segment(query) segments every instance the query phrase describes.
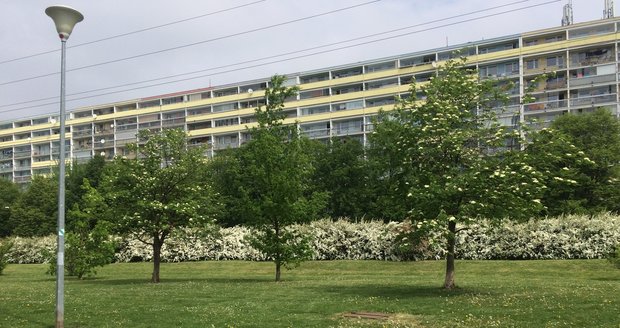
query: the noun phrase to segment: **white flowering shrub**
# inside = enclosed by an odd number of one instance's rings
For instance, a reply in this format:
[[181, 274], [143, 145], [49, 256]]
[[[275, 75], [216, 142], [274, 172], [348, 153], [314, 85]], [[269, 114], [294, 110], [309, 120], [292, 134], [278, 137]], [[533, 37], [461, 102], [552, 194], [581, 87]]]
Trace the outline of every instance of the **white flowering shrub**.
[[[604, 258], [612, 252], [620, 240], [620, 216], [602, 214], [594, 217], [573, 215], [535, 220], [524, 222], [479, 220], [457, 235], [457, 259], [579, 259]], [[311, 239], [312, 260], [386, 260], [439, 259], [445, 256], [444, 242], [440, 233], [432, 234], [421, 248], [402, 238], [401, 233], [411, 227], [406, 223], [385, 223], [377, 221], [352, 222], [343, 219], [334, 221], [325, 219], [305, 225], [291, 226]], [[266, 256], [249, 245], [246, 236], [254, 233], [252, 229], [238, 226], [230, 228], [211, 228], [208, 233], [190, 229], [185, 229], [167, 239], [162, 251], [162, 261], [169, 262], [215, 260], [241, 260], [262, 261], [267, 260]], [[56, 236], [37, 238], [11, 238], [13, 245], [7, 256], [8, 263], [45, 263], [56, 250]], [[115, 262], [152, 261], [152, 247], [135, 239], [114, 237], [118, 246], [115, 256]]]
[[15, 237], [10, 239], [13, 245], [7, 255], [7, 261], [10, 263], [21, 264], [44, 263], [48, 263], [52, 256], [56, 252], [57, 246], [57, 238], [53, 234], [52, 236], [27, 238]]
[[612, 251], [614, 246], [620, 239], [620, 216], [608, 214], [601, 214], [593, 217], [582, 215], [573, 215], [516, 223], [507, 220], [501, 221], [498, 225], [486, 220], [470, 226], [468, 230], [462, 231], [457, 237], [457, 257], [463, 259], [580, 259], [603, 258]]

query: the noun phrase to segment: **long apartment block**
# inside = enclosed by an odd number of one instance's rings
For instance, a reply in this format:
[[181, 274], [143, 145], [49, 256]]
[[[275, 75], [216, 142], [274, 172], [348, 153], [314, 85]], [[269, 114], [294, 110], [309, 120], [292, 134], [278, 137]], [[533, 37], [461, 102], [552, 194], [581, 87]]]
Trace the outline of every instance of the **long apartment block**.
[[[509, 125], [535, 120], [544, 124], [565, 113], [584, 113], [604, 106], [618, 117], [618, 100], [620, 47], [619, 43], [620, 19], [613, 18], [542, 30], [351, 64], [288, 75], [286, 84], [300, 86], [300, 93], [293, 99], [288, 99], [285, 105], [288, 123], [298, 124], [300, 131], [310, 138], [326, 140], [343, 137], [356, 138], [365, 143], [367, 134], [373, 129], [372, 120], [380, 110], [393, 110], [396, 96], [407, 96], [412, 79], [422, 84], [436, 73], [437, 65], [456, 55], [468, 57], [468, 64], [478, 69], [481, 79], [496, 79], [515, 82], [509, 91], [510, 101], [500, 117], [502, 124]], [[224, 148], [238, 147], [250, 138], [246, 128], [255, 125], [254, 109], [264, 104], [264, 90], [269, 86], [267, 77], [264, 79], [109, 104], [76, 109], [67, 114], [66, 157], [76, 161], [85, 161], [98, 154], [110, 159], [117, 155], [129, 156], [126, 145], [136, 141], [137, 130], [150, 129], [182, 128], [187, 132], [193, 145], [208, 145], [207, 157]], [[0, 122], [0, 177], [21, 183], [30, 181], [33, 175], [48, 174], [57, 163], [59, 152], [59, 129], [58, 116], [47, 116]], [[521, 101], [525, 91], [535, 78], [543, 74], [547, 77], [530, 91], [536, 100], [525, 104]]]

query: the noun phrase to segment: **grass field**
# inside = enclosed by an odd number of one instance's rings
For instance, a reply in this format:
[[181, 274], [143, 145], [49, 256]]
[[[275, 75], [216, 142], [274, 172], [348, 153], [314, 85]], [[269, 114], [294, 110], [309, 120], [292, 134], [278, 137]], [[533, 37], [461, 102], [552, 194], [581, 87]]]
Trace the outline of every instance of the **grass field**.
[[[309, 262], [294, 270], [283, 272], [283, 283], [273, 283], [273, 265], [269, 263], [243, 262], [203, 262], [162, 264], [161, 284], [149, 284], [151, 263], [114, 264], [101, 269], [95, 278], [80, 280], [66, 278], [65, 327], [620, 327], [620, 270], [601, 260], [576, 260], [572, 261], [457, 261], [457, 290], [448, 292], [440, 289], [444, 263], [432, 261], [416, 262], [344, 261]], [[53, 327], [55, 303], [55, 279], [45, 275], [46, 265], [9, 265], [0, 279], [0, 327]], [[385, 320], [344, 318], [343, 314], [355, 311], [379, 312], [391, 315]]]

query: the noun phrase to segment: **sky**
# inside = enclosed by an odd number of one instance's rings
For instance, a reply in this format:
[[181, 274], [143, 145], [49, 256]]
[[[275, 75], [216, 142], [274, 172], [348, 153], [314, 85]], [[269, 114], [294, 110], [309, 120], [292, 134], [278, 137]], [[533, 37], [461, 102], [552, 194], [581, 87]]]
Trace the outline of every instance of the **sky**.
[[[104, 104], [259, 79], [266, 79], [275, 74], [289, 74], [487, 39], [561, 25], [562, 9], [568, 0], [267, 0], [130, 0], [83, 1], [65, 0], [62, 4], [78, 9], [85, 17], [83, 22], [77, 24], [67, 43], [67, 110], [100, 106]], [[0, 10], [3, 14], [0, 26], [0, 122], [57, 113], [60, 89], [60, 42], [51, 19], [44, 12], [46, 8], [59, 3], [43, 0], [0, 0]], [[574, 23], [602, 19], [605, 0], [573, 0]]]

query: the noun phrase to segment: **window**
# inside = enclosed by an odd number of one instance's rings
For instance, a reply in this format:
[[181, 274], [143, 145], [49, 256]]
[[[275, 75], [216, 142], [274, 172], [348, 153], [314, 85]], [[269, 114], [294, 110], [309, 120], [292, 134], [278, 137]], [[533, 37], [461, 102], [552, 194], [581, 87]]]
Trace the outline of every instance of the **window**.
[[330, 106], [328, 105], [320, 105], [322, 106], [317, 106], [311, 107], [301, 108], [301, 115], [303, 116], [307, 115], [311, 115], [328, 112], [330, 111]]
[[537, 59], [533, 59], [531, 60], [527, 60], [526, 63], [526, 68], [529, 69], [537, 69], [538, 67], [538, 61]]
[[238, 118], [227, 118], [229, 119], [225, 119], [215, 120], [214, 123], [215, 127], [229, 126], [234, 125], [238, 125], [239, 123], [239, 122]]
[[547, 67], [554, 67], [556, 66], [562, 68], [560, 67], [564, 67], [564, 56], [550, 56], [552, 57], [546, 57]]

